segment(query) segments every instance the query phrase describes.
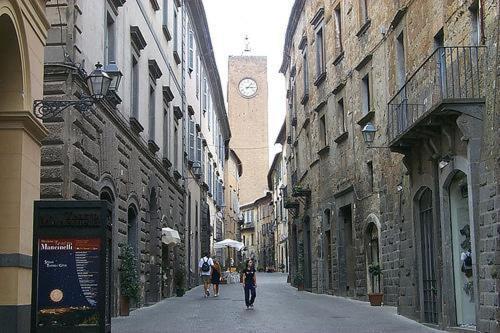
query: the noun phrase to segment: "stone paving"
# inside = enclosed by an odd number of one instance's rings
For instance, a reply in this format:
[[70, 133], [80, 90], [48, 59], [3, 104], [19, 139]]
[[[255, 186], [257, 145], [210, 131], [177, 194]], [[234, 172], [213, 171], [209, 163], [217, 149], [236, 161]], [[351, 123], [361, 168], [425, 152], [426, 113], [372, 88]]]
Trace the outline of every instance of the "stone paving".
[[300, 292], [286, 284], [286, 275], [280, 274], [259, 273], [257, 277], [257, 297], [254, 310], [245, 310], [243, 289], [240, 284], [222, 285], [219, 298], [203, 298], [201, 287], [194, 288], [181, 298], [170, 298], [151, 306], [133, 311], [129, 317], [114, 318], [112, 322], [112, 332], [121, 333], [140, 333], [215, 332], [219, 333], [230, 332], [284, 332], [288, 333], [311, 332], [373, 333], [378, 332], [440, 332], [398, 315], [393, 307], [371, 307], [368, 303], [337, 297]]

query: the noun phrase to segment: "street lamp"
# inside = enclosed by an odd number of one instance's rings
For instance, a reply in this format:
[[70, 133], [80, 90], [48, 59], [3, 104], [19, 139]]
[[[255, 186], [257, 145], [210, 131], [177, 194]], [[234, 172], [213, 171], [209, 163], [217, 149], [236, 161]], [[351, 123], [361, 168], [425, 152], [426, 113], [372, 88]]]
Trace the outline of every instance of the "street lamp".
[[362, 132], [364, 139], [365, 143], [369, 144], [373, 143], [375, 135], [376, 129], [374, 125], [370, 122], [369, 122], [363, 127]]
[[121, 79], [123, 75], [114, 61], [111, 61], [104, 69], [106, 73], [112, 79], [109, 88], [109, 92], [113, 92], [117, 93], [121, 80]]
[[75, 101], [73, 100], [35, 100], [33, 105], [35, 116], [40, 119], [46, 119], [58, 116], [62, 112], [69, 107], [73, 106], [77, 110], [82, 113], [87, 112], [92, 109], [94, 103], [105, 97], [109, 89], [112, 79], [105, 71], [101, 69], [102, 65], [98, 62], [95, 66], [96, 67], [86, 79], [87, 85], [90, 92], [90, 96], [84, 96], [80, 99]]

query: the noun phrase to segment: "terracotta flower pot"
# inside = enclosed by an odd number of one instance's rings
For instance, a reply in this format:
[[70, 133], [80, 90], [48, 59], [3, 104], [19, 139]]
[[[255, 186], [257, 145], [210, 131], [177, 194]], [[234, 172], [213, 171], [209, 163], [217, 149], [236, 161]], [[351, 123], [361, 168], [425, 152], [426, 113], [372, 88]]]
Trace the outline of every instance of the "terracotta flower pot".
[[383, 299], [383, 293], [370, 293], [372, 294], [368, 294], [368, 296], [371, 306], [381, 306]]
[[130, 311], [129, 310], [130, 305], [130, 301], [128, 297], [122, 296], [120, 296], [120, 305], [119, 310], [120, 316], [129, 316]]
[[303, 291], [304, 289], [304, 285], [303, 284], [299, 284], [297, 287], [298, 291]]

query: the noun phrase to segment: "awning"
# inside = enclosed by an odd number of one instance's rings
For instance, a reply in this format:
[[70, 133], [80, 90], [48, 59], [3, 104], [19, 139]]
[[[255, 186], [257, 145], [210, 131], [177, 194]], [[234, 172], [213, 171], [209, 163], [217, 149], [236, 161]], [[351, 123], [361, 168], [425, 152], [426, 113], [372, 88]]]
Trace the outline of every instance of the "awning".
[[215, 249], [219, 249], [229, 247], [234, 248], [238, 251], [239, 251], [244, 248], [244, 244], [241, 242], [230, 239], [225, 239], [225, 240], [215, 243], [214, 246]]
[[170, 245], [174, 245], [179, 244], [181, 240], [178, 231], [175, 230], [167, 227], [168, 228], [162, 228], [162, 242], [165, 244]]

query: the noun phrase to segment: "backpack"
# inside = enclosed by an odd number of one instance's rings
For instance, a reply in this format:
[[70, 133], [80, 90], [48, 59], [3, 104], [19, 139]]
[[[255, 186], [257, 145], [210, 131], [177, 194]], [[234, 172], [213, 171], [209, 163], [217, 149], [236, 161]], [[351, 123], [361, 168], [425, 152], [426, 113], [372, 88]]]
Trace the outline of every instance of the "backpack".
[[204, 272], [209, 272], [210, 270], [210, 265], [208, 263], [208, 259], [206, 262], [205, 259], [201, 267], [201, 271]]

